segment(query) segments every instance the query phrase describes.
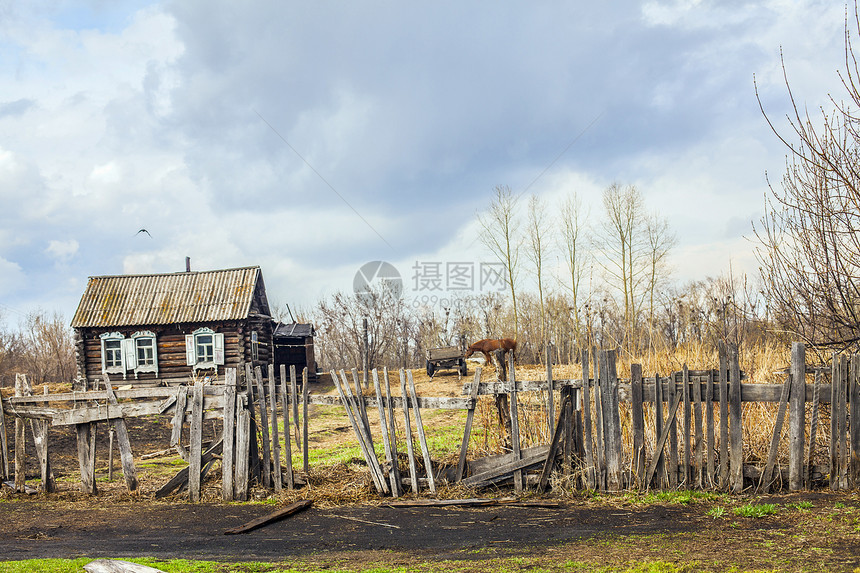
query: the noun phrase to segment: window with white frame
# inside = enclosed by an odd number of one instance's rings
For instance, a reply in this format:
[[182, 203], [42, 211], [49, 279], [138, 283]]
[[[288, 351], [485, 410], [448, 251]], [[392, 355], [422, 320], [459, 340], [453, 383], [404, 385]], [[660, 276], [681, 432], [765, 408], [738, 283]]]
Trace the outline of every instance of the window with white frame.
[[186, 352], [187, 364], [192, 366], [196, 369], [205, 368], [213, 368], [224, 363], [224, 334], [218, 333], [207, 327], [203, 327], [196, 330], [191, 334], [186, 336]]
[[135, 375], [141, 372], [152, 372], [158, 375], [158, 366], [156, 336], [152, 331], [139, 331], [134, 333], [128, 341], [127, 354], [127, 368], [135, 370]]
[[101, 344], [102, 370], [105, 373], [120, 373], [125, 374], [125, 365], [123, 348], [123, 344], [125, 339], [124, 335], [118, 332], [100, 334]]

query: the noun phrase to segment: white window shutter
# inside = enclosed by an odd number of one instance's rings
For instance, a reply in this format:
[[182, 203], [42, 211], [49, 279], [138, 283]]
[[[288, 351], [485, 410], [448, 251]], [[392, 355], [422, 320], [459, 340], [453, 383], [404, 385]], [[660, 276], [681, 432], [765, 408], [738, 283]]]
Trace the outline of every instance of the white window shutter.
[[223, 365], [225, 360], [224, 343], [224, 337], [223, 333], [217, 333], [213, 335], [214, 355], [214, 363], [217, 365]]
[[135, 341], [134, 339], [123, 339], [122, 343], [124, 370], [130, 370], [137, 367], [137, 361]]
[[102, 338], [101, 341], [101, 359], [102, 373], [106, 373], [106, 361], [105, 363], [106, 353], [105, 342], [106, 342], [104, 338]]
[[186, 335], [185, 338], [186, 351], [186, 355], [187, 365], [192, 365], [192, 366], [196, 364], [196, 353], [194, 337], [193, 335]]

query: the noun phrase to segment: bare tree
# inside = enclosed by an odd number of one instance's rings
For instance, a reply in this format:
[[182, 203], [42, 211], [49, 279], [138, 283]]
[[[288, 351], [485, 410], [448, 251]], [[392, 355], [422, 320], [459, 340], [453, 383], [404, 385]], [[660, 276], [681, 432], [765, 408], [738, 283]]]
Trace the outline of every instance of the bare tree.
[[543, 268], [544, 258], [548, 248], [548, 235], [552, 231], [548, 226], [545, 203], [535, 194], [530, 197], [528, 206], [526, 256], [533, 265], [535, 279], [538, 293], [540, 325], [539, 330], [539, 337], [542, 342], [546, 343], [546, 322], [545, 299], [543, 276]]
[[43, 384], [47, 382], [71, 382], [76, 370], [75, 366], [73, 333], [61, 315], [55, 312], [50, 315], [43, 311], [33, 311], [28, 314], [20, 326], [21, 341], [23, 349], [20, 365], [33, 384]]
[[665, 283], [669, 273], [668, 255], [671, 249], [676, 243], [676, 237], [670, 228], [667, 220], [654, 214], [646, 218], [647, 248], [647, 280], [646, 284], [648, 296], [648, 326], [649, 344], [651, 344], [654, 330], [656, 304], [655, 297], [659, 285]]
[[860, 116], [855, 112], [860, 106], [860, 67], [853, 51], [852, 35], [860, 33], [860, 15], [855, 1], [853, 19], [846, 18], [844, 30], [844, 70], [839, 73], [844, 99], [830, 96], [830, 109], [820, 108], [820, 116], [815, 118], [795, 100], [782, 57], [783, 76], [791, 105], [788, 134], [780, 133], [765, 110], [759, 97], [759, 105], [769, 126], [788, 149], [787, 165], [779, 189], [770, 184], [764, 215], [754, 230], [759, 243], [757, 254], [763, 281], [763, 290], [775, 319], [784, 331], [812, 343], [856, 347], [858, 342], [857, 328], [860, 323], [860, 168]]
[[561, 223], [561, 231], [564, 247], [565, 261], [569, 275], [569, 283], [562, 281], [570, 292], [572, 300], [571, 308], [574, 337], [578, 340], [580, 334], [582, 323], [580, 315], [580, 307], [583, 303], [583, 280], [585, 276], [590, 254], [586, 247], [587, 237], [586, 217], [583, 212], [581, 198], [575, 193], [571, 193], [563, 202], [560, 209]]
[[521, 242], [519, 223], [516, 210], [518, 201], [509, 186], [499, 185], [494, 188], [495, 196], [487, 211], [478, 215], [478, 221], [481, 227], [480, 238], [485, 245], [505, 268], [512, 301], [514, 324], [514, 337], [518, 331], [517, 294], [516, 286], [519, 269], [518, 265]]

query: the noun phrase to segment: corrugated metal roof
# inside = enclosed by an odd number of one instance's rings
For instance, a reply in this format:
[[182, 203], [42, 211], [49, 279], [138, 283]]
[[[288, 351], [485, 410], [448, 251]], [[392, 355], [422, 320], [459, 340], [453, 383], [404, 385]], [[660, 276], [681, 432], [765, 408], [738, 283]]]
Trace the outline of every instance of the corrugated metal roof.
[[278, 323], [274, 331], [274, 336], [279, 337], [314, 337], [314, 332], [313, 325], [304, 323]]
[[101, 327], [187, 323], [242, 319], [248, 317], [257, 283], [262, 278], [259, 266], [232, 269], [197, 272], [183, 272], [167, 274], [129, 275], [90, 277], [86, 288], [72, 322], [71, 327]]

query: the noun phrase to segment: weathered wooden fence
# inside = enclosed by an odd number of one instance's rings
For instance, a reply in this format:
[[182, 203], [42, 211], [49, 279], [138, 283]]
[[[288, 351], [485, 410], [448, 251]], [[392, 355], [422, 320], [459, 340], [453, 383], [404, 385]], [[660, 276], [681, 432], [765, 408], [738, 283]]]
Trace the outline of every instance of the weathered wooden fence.
[[[15, 467], [14, 488], [26, 489], [23, 460], [26, 423], [31, 426], [41, 473], [40, 488], [50, 492], [54, 487], [48, 444], [49, 426], [75, 426], [82, 491], [95, 494], [95, 425], [106, 422], [117, 438], [126, 485], [132, 493], [138, 487], [125, 419], [156, 414], [170, 417], [173, 425], [170, 444], [190, 464], [155, 494], [162, 497], [186, 486], [190, 501], [200, 500], [200, 483], [218, 458], [222, 464], [222, 495], [225, 500], [247, 500], [252, 481], [276, 491], [301, 485], [301, 473], [293, 470], [292, 444], [301, 449], [305, 476], [308, 471], [308, 404], [343, 405], [365, 458], [373, 485], [380, 495], [400, 496], [406, 491], [435, 493], [439, 480], [456, 481], [478, 488], [510, 481], [518, 493], [532, 486], [545, 491], [555, 471], [565, 486], [604, 490], [663, 488], [709, 488], [739, 492], [753, 488], [763, 491], [784, 485], [795, 491], [828, 481], [832, 489], [860, 487], [860, 382], [860, 356], [834, 355], [829, 367], [807, 367], [804, 346], [795, 342], [785, 384], [743, 383], [736, 348], [721, 346], [718, 369], [683, 369], [665, 376], [647, 376], [633, 363], [629, 380], [618, 379], [614, 350], [584, 352], [582, 379], [555, 379], [548, 359], [545, 380], [517, 380], [514, 364], [497, 361], [495, 381], [482, 381], [480, 368], [463, 389], [464, 397], [418, 397], [411, 371], [399, 370], [400, 396], [392, 396], [389, 371], [373, 371], [364, 388], [354, 368], [349, 379], [346, 372], [330, 372], [339, 395], [310, 395], [305, 371], [300, 393], [295, 369], [274, 371], [227, 369], [224, 384], [126, 389], [113, 389], [107, 377], [101, 390], [35, 396], [23, 376], [17, 378], [15, 396], [4, 399], [0, 414], [0, 469], [7, 480]], [[432, 460], [421, 412], [428, 408], [458, 409], [466, 412], [457, 468], [443, 468]], [[510, 452], [489, 458], [467, 459], [476, 406], [484, 395], [493, 397]], [[773, 431], [766, 456], [744, 452], [744, 403], [775, 403]], [[548, 443], [523, 445], [519, 432], [523, 418], [521, 393], [539, 392], [545, 404]], [[220, 436], [203, 451], [202, 422], [206, 419], [222, 419]], [[9, 460], [4, 415], [15, 419], [15, 464]], [[787, 467], [779, 467], [779, 442], [788, 416]], [[378, 417], [384, 459], [377, 458], [370, 418]], [[402, 476], [399, 460], [404, 441], [408, 468]], [[823, 435], [829, 440], [827, 456], [816, 450]]]

